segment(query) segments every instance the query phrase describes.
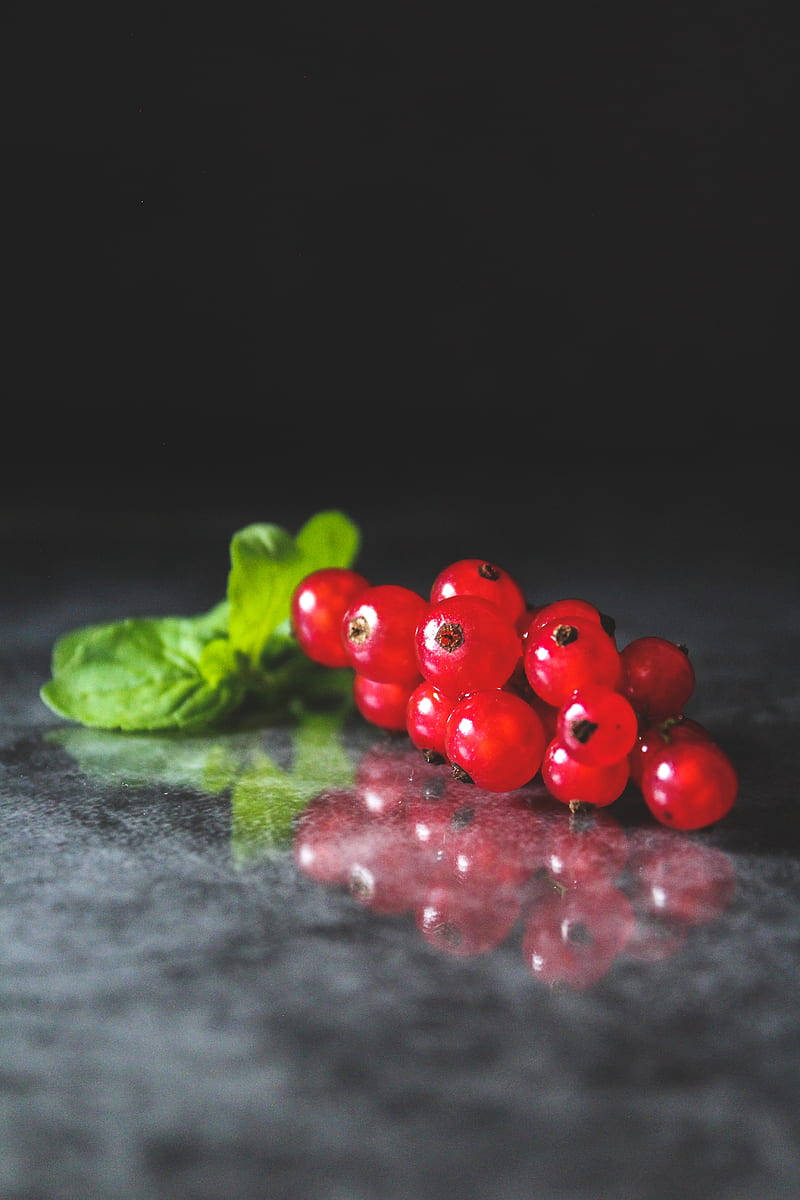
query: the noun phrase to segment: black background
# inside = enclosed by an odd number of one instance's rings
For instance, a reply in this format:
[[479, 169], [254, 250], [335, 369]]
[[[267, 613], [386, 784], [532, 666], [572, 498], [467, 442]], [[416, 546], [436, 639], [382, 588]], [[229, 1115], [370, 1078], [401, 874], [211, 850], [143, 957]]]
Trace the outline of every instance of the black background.
[[81, 17], [22, 6], [9, 10], [2, 48], [6, 224], [6, 427], [3, 481], [7, 510], [55, 506], [78, 521], [102, 514], [221, 512], [269, 520], [338, 503], [357, 514], [433, 505], [475, 520], [494, 501], [556, 521], [559, 498], [574, 510], [605, 496], [656, 521], [710, 493], [730, 504], [731, 519], [785, 520], [797, 427], [795, 357], [797, 239], [793, 106], [798, 40], [777, 7], [738, 2], [704, 6], [587, 5], [453, 13], [446, 8], [272, 3], [255, 20], [198, 10], [155, 14], [139, 6]]

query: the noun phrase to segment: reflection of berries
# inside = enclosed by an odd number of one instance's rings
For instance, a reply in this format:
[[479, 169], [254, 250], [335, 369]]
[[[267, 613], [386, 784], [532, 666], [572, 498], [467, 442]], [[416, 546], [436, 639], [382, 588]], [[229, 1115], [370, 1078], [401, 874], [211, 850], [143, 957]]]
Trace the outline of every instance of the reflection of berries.
[[369, 586], [367, 579], [354, 571], [336, 568], [324, 568], [308, 575], [294, 591], [291, 602], [291, 627], [300, 647], [311, 660], [334, 669], [348, 666], [348, 660], [341, 638], [341, 622], [344, 614], [358, 593]]
[[437, 755], [443, 762], [445, 756], [445, 736], [447, 720], [455, 704], [454, 699], [445, 695], [430, 682], [422, 680], [408, 698], [405, 716], [406, 729], [413, 745], [427, 754], [432, 761]]
[[442, 776], [440, 770], [428, 765], [416, 751], [405, 742], [388, 738], [370, 745], [360, 758], [356, 768], [354, 790], [355, 800], [372, 814], [386, 814], [402, 808], [407, 803], [409, 795], [424, 788], [431, 782], [445, 784], [447, 778]]
[[388, 915], [400, 915], [414, 908], [427, 885], [425, 865], [418, 855], [402, 824], [390, 815], [372, 822], [372, 837], [359, 839], [351, 854], [346, 877], [346, 885], [349, 892], [359, 903], [377, 913]]
[[341, 632], [348, 664], [361, 674], [378, 682], [400, 683], [416, 681], [419, 677], [414, 648], [414, 635], [417, 623], [425, 608], [425, 601], [421, 596], [407, 588], [390, 584], [383, 584], [364, 589], [346, 611], [342, 620]]
[[463, 559], [449, 565], [438, 574], [431, 588], [430, 599], [432, 603], [462, 595], [478, 596], [495, 604], [512, 623], [516, 622], [526, 610], [525, 596], [519, 584], [507, 571], [493, 563], [478, 559]]
[[582, 803], [603, 807], [612, 803], [622, 795], [629, 777], [629, 766], [627, 758], [603, 767], [590, 766], [577, 762], [557, 740], [552, 740], [546, 748], [542, 764], [542, 778], [549, 792], [557, 799], [567, 804]]
[[735, 891], [735, 873], [731, 859], [716, 847], [708, 846], [665, 830], [653, 829], [639, 832], [632, 839], [630, 866], [633, 903], [648, 914], [693, 925], [716, 919], [729, 907]]
[[489, 601], [476, 596], [456, 596], [431, 605], [421, 615], [416, 634], [416, 648], [418, 667], [423, 677], [449, 696], [457, 698], [467, 693], [501, 687], [509, 680], [521, 654], [520, 640], [512, 623], [505, 614]]
[[622, 690], [638, 714], [648, 722], [655, 723], [681, 714], [695, 687], [695, 673], [685, 647], [659, 637], [642, 637], [631, 642], [622, 649], [621, 654], [624, 672]]
[[368, 816], [359, 804], [353, 790], [324, 791], [309, 802], [296, 821], [293, 840], [293, 852], [296, 863], [303, 873], [321, 883], [343, 885], [347, 880], [353, 843], [363, 835], [367, 825]]
[[520, 913], [520, 900], [513, 894], [503, 893], [497, 896], [453, 885], [447, 886], [440, 883], [432, 887], [415, 911], [415, 922], [424, 939], [443, 953], [457, 957], [472, 957], [489, 952], [507, 939]]
[[565, 703], [576, 689], [592, 684], [616, 688], [621, 680], [621, 659], [614, 642], [597, 622], [584, 617], [561, 620], [557, 618], [529, 632], [524, 649], [524, 670], [533, 690], [548, 704], [559, 706]]
[[353, 696], [357, 709], [366, 720], [381, 728], [392, 731], [403, 731], [406, 727], [406, 709], [409, 698], [415, 686], [414, 680], [408, 683], [376, 682], [356, 673], [353, 679]]
[[544, 867], [552, 878], [568, 887], [591, 887], [605, 883], [613, 883], [624, 869], [628, 856], [628, 839], [623, 828], [610, 814], [603, 810], [589, 810], [570, 815], [567, 820], [553, 820], [549, 822], [544, 841]]
[[477, 786], [493, 792], [507, 792], [521, 787], [530, 781], [539, 770], [545, 746], [545, 736], [541, 721], [530, 705], [516, 695], [504, 690], [476, 692], [458, 702], [448, 720], [445, 743], [447, 759], [467, 775]]
[[562, 894], [555, 891], [536, 900], [526, 921], [522, 941], [523, 961], [536, 977], [550, 984], [564, 984], [577, 990], [596, 984], [608, 972], [617, 956], [624, 950], [635, 928], [635, 917], [630, 902], [622, 891], [609, 885], [586, 889], [568, 890]]
[[676, 920], [656, 914], [636, 910], [636, 924], [633, 932], [625, 947], [626, 956], [642, 962], [661, 962], [671, 957], [681, 949], [686, 939], [686, 926]]
[[727, 815], [734, 804], [738, 789], [738, 776], [728, 756], [713, 742], [700, 739], [673, 742], [654, 755], [645, 768], [641, 778], [641, 792], [650, 811], [661, 823], [680, 830], [696, 830], [717, 822]]
[[573, 758], [589, 766], [607, 766], [627, 756], [635, 743], [638, 726], [636, 714], [628, 701], [616, 691], [606, 687], [588, 685], [577, 690], [559, 711], [557, 723], [557, 738]]

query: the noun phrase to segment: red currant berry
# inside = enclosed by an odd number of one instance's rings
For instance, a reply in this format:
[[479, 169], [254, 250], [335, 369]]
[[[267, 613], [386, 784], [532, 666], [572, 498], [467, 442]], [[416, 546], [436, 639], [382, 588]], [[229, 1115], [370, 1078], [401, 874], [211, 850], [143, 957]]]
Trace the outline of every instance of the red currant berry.
[[541, 610], [541, 606], [528, 605], [525, 610], [515, 621], [515, 627], [519, 636], [523, 641], [526, 638], [531, 625], [534, 619]]
[[596, 685], [588, 685], [577, 690], [559, 712], [557, 723], [557, 738], [575, 760], [590, 766], [607, 766], [627, 756], [635, 743], [638, 729], [637, 717], [632, 707], [625, 697], [609, 688]]
[[420, 674], [415, 658], [414, 637], [417, 625], [426, 607], [424, 599], [414, 591], [398, 585], [386, 584], [370, 587], [362, 591], [345, 613], [342, 622], [342, 638], [348, 663], [359, 673], [376, 682], [401, 683], [416, 681]]
[[672, 719], [647, 727], [639, 734], [629, 755], [631, 779], [640, 787], [642, 777], [645, 767], [652, 757], [667, 745], [675, 741], [690, 740], [713, 740], [708, 730], [697, 722], [689, 718], [683, 718], [677, 722]]
[[343, 615], [358, 593], [369, 586], [367, 579], [354, 571], [337, 568], [324, 568], [310, 574], [296, 587], [291, 600], [291, 627], [300, 647], [309, 658], [328, 667], [345, 667], [349, 665], [341, 639], [341, 627]]
[[585, 600], [574, 598], [568, 598], [551, 602], [539, 607], [528, 628], [538, 629], [552, 620], [557, 619], [563, 621], [567, 620], [571, 617], [580, 617], [602, 625], [610, 636], [613, 636], [615, 624], [613, 619], [602, 614], [596, 606]]
[[406, 709], [409, 698], [415, 686], [414, 682], [409, 683], [377, 682], [356, 673], [353, 679], [353, 696], [356, 707], [363, 717], [372, 724], [390, 731], [404, 731], [406, 727]]
[[695, 689], [695, 673], [685, 648], [659, 637], [642, 637], [631, 642], [620, 651], [623, 667], [623, 680], [620, 688], [639, 715], [649, 722], [656, 723], [670, 717], [679, 716]]
[[522, 941], [523, 960], [535, 977], [550, 984], [558, 983], [577, 989], [583, 989], [593, 985], [606, 975], [617, 957], [625, 948], [635, 929], [635, 916], [629, 900], [621, 890], [607, 884], [595, 888], [570, 890], [560, 896], [556, 891], [540, 899], [535, 905], [525, 926]]
[[545, 736], [541, 721], [529, 704], [506, 690], [476, 692], [458, 702], [448, 720], [446, 735], [446, 756], [453, 765], [463, 772], [480, 788], [494, 792], [512, 791], [530, 782], [540, 767], [545, 746]]
[[430, 761], [444, 760], [446, 756], [445, 751], [445, 735], [447, 721], [456, 701], [442, 693], [430, 681], [424, 680], [412, 692], [407, 702], [405, 718], [406, 729], [412, 743], [426, 755]]
[[525, 596], [518, 582], [504, 569], [492, 563], [479, 559], [463, 559], [450, 564], [438, 574], [431, 588], [430, 599], [432, 603], [462, 595], [478, 596], [495, 604], [513, 624], [524, 614], [526, 606]]
[[583, 618], [572, 618], [566, 623], [556, 619], [530, 631], [525, 641], [524, 658], [525, 673], [534, 691], [547, 703], [559, 707], [565, 703], [574, 691], [592, 683], [615, 689], [621, 681], [621, 659], [615, 644], [599, 623]]
[[417, 665], [422, 676], [446, 694], [456, 698], [471, 692], [488, 690], [501, 687], [509, 680], [520, 657], [521, 643], [513, 625], [497, 607], [487, 600], [472, 596], [457, 596], [426, 607], [419, 621], [416, 634]]
[[714, 742], [697, 738], [672, 742], [651, 758], [644, 770], [641, 780], [641, 791], [648, 808], [661, 823], [680, 830], [696, 830], [715, 823], [727, 816], [734, 804], [738, 790], [738, 776], [728, 756]]
[[609, 765], [600, 767], [583, 764], [574, 759], [558, 740], [552, 740], [546, 748], [541, 768], [543, 781], [551, 795], [564, 803], [582, 803], [605, 807], [619, 798], [625, 789], [629, 776], [629, 766], [627, 757]]

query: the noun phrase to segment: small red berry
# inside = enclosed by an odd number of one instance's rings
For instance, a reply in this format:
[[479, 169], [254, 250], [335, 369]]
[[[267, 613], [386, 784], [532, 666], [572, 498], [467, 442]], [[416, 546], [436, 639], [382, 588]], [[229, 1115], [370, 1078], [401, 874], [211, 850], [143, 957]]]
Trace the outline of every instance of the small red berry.
[[401, 683], [416, 681], [420, 674], [415, 658], [414, 637], [417, 624], [426, 607], [425, 601], [418, 593], [399, 585], [385, 584], [370, 587], [360, 592], [355, 601], [346, 611], [342, 620], [342, 639], [348, 664], [359, 673], [376, 682]]
[[631, 642], [620, 651], [623, 667], [623, 680], [620, 688], [640, 716], [651, 724], [681, 715], [684, 706], [695, 690], [695, 672], [685, 647], [659, 637], [642, 637]]
[[381, 728], [392, 731], [404, 731], [406, 727], [406, 710], [409, 698], [415, 687], [414, 681], [407, 683], [381, 682], [371, 680], [356, 672], [353, 679], [353, 697], [357, 709], [368, 722]]
[[337, 568], [324, 568], [310, 574], [296, 587], [291, 600], [291, 627], [300, 647], [309, 658], [323, 665], [334, 668], [348, 666], [348, 659], [341, 640], [341, 622], [344, 614], [358, 593], [369, 586], [367, 579], [354, 571]]
[[495, 792], [507, 792], [523, 786], [532, 780], [540, 766], [545, 746], [545, 736], [541, 721], [529, 704], [508, 691], [496, 690], [477, 692], [464, 698], [454, 708], [448, 720], [446, 735], [446, 756], [451, 763], [463, 772], [480, 788]]
[[628, 755], [636, 740], [638, 728], [636, 713], [624, 696], [609, 688], [596, 685], [589, 685], [578, 689], [559, 711], [556, 737], [575, 760], [591, 766], [607, 766]]
[[641, 780], [641, 791], [648, 808], [661, 823], [680, 830], [696, 830], [715, 823], [727, 816], [734, 804], [738, 790], [738, 776], [728, 756], [713, 742], [697, 738], [672, 742], [651, 758], [644, 770]]
[[575, 690], [592, 683], [615, 689], [621, 681], [622, 669], [620, 655], [613, 641], [598, 623], [585, 618], [570, 618], [567, 622], [556, 619], [530, 631], [525, 641], [524, 660], [525, 673], [534, 691], [547, 703], [561, 707]]
[[563, 621], [567, 620], [571, 617], [578, 617], [590, 620], [601, 625], [611, 637], [615, 633], [615, 623], [613, 619], [600, 611], [596, 606], [585, 600], [576, 598], [568, 598], [554, 601], [539, 607], [535, 612], [529, 625], [529, 630], [540, 628], [552, 620], [557, 619]]
[[625, 789], [629, 776], [629, 766], [627, 758], [606, 766], [599, 767], [585, 765], [572, 758], [564, 746], [557, 740], [552, 740], [546, 748], [542, 764], [542, 778], [548, 790], [556, 799], [569, 804], [580, 802], [601, 807], [607, 806], [619, 798]]
[[430, 599], [432, 603], [462, 595], [478, 596], [495, 604], [512, 623], [516, 622], [526, 610], [525, 596], [519, 584], [507, 571], [493, 563], [479, 559], [463, 559], [450, 564], [438, 574], [431, 588]]
[[699, 723], [689, 718], [683, 718], [678, 721], [670, 720], [646, 727], [638, 736], [629, 754], [631, 779], [640, 787], [643, 772], [650, 759], [666, 746], [676, 741], [689, 740], [713, 740], [708, 730]]
[[457, 596], [431, 605], [421, 614], [416, 633], [416, 651], [418, 668], [422, 676], [446, 694], [456, 698], [468, 693], [502, 687], [510, 678], [520, 658], [521, 643], [512, 622], [491, 602], [476, 596]]
[[405, 718], [406, 729], [413, 745], [424, 752], [430, 761], [435, 761], [437, 756], [443, 760], [446, 756], [445, 747], [446, 724], [456, 702], [453, 698], [447, 696], [427, 680], [422, 680], [412, 692], [407, 702]]

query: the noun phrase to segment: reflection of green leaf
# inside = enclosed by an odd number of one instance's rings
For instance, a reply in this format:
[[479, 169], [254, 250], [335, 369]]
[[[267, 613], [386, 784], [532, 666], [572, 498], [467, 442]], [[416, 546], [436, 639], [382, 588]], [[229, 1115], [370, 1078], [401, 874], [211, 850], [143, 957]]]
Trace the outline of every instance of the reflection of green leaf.
[[241, 860], [263, 850], [279, 846], [290, 838], [293, 819], [305, 806], [311, 798], [325, 788], [345, 787], [353, 782], [353, 764], [340, 739], [341, 728], [346, 712], [341, 708], [335, 711], [305, 712], [294, 729], [292, 765], [287, 771], [281, 771], [265, 753], [254, 756], [247, 768], [236, 780], [232, 794], [232, 835], [234, 855]]
[[[316, 700], [327, 707], [310, 707], [311, 700], [294, 705], [292, 719], [279, 726], [253, 728], [214, 736], [173, 733], [132, 735], [73, 726], [61, 727], [45, 734], [47, 741], [69, 752], [83, 772], [107, 786], [123, 787], [167, 786], [216, 796], [230, 789], [232, 837], [232, 854], [240, 862], [287, 843], [294, 818], [321, 789], [352, 784], [354, 767], [341, 739], [342, 727], [351, 708], [350, 674], [330, 670]], [[290, 754], [286, 768], [277, 764], [288, 748]]]

